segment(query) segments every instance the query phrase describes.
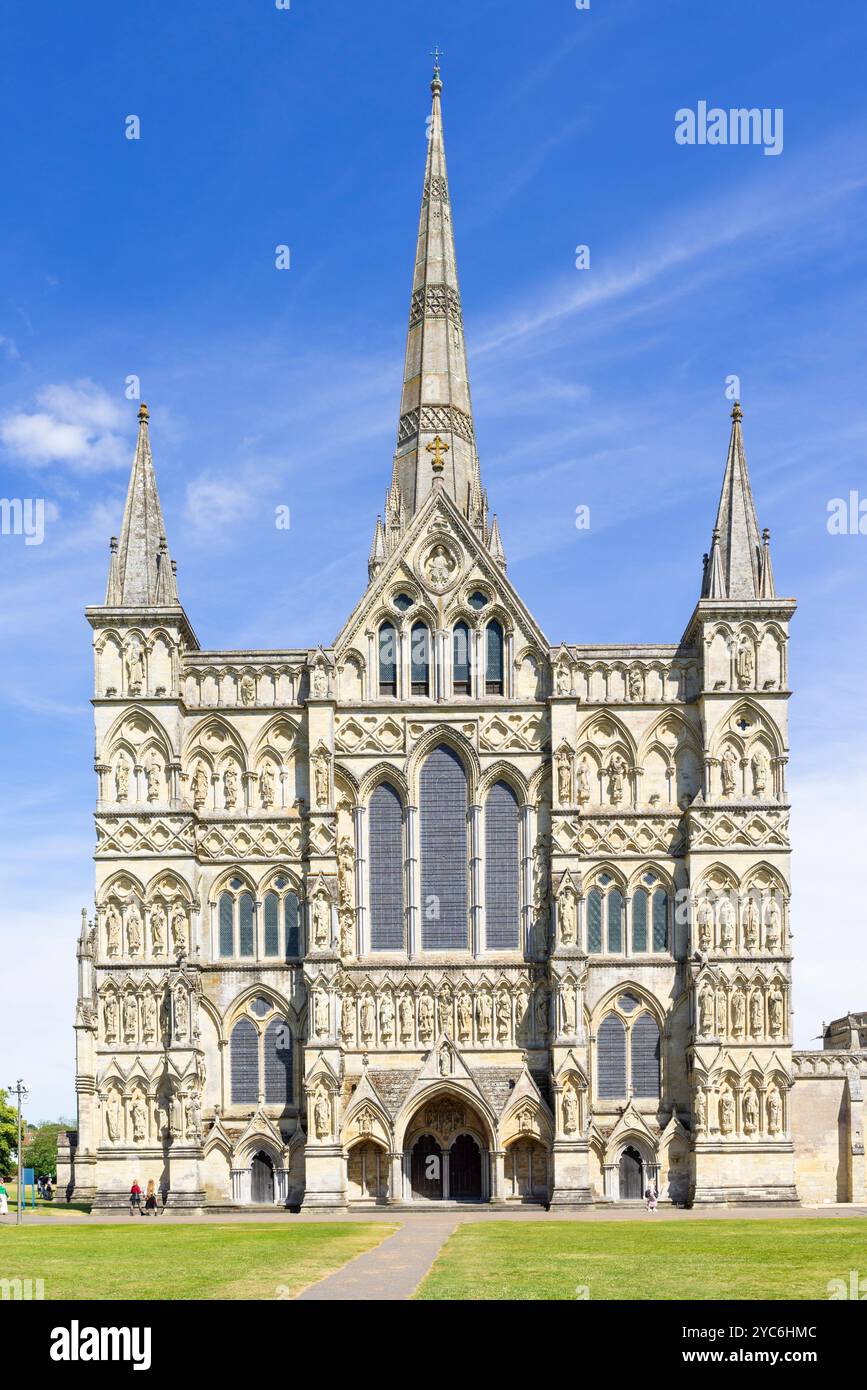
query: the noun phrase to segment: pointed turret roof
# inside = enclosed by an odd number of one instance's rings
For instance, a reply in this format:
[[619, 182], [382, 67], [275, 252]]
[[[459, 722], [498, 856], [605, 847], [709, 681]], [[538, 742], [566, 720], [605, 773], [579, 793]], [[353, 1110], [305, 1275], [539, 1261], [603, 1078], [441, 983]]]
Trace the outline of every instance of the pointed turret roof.
[[702, 597], [735, 600], [745, 600], [774, 597], [774, 590], [769, 551], [761, 542], [744, 449], [742, 430], [743, 414], [739, 402], [735, 402], [731, 413], [732, 425], [727, 460], [708, 564], [705, 566]]
[[409, 520], [428, 496], [437, 477], [465, 516], [469, 516], [474, 483], [479, 476], [444, 144], [441, 105], [442, 82], [438, 56], [431, 84], [432, 111], [428, 124], [428, 144], [410, 308], [404, 376], [393, 476]]
[[120, 537], [112, 539], [106, 605], [114, 607], [169, 606], [179, 604], [174, 567], [168, 551], [149, 438], [149, 411], [143, 403], [138, 411], [139, 431], [130, 477]]

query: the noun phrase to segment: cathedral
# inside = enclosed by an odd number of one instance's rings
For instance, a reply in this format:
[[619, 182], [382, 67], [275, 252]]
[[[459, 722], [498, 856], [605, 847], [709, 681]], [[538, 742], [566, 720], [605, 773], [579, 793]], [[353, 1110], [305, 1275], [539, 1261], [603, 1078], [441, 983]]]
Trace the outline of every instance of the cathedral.
[[776, 592], [768, 530], [760, 531], [745, 456], [741, 407], [735, 403], [711, 543], [674, 642], [552, 646], [510, 582], [498, 520], [489, 510], [476, 444], [436, 68], [393, 466], [356, 606], [330, 645], [262, 650], [202, 650], [181, 601], [157, 487], [144, 404], [119, 538], [112, 538], [106, 598], [86, 611], [94, 635], [96, 910], [80, 924], [76, 1020], [78, 1129], [62, 1141], [59, 1181], [100, 1209], [122, 1206], [133, 1180], [154, 1180], [166, 1205], [183, 1210], [530, 1204], [567, 1208], [636, 1201], [653, 1182], [664, 1204], [865, 1201], [862, 1106], [867, 1036], [843, 1021], [830, 1027], [821, 1052], [793, 1051], [787, 710], [789, 625], [796, 603]]

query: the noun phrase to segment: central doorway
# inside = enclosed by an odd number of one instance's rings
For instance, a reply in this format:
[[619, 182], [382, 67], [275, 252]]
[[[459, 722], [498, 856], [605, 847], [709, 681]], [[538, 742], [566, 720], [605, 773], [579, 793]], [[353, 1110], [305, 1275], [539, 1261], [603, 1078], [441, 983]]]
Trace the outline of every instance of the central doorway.
[[456, 1139], [449, 1152], [449, 1181], [450, 1197], [456, 1200], [471, 1201], [480, 1201], [482, 1194], [482, 1175], [481, 1154], [478, 1146], [471, 1136], [463, 1134]]
[[260, 1152], [253, 1157], [251, 1165], [251, 1201], [255, 1204], [274, 1204], [274, 1169], [272, 1161], [267, 1154]]
[[414, 1145], [411, 1154], [411, 1185], [413, 1198], [431, 1200], [443, 1200], [443, 1159], [441, 1146], [432, 1134], [422, 1134]]
[[625, 1148], [621, 1155], [619, 1163], [619, 1195], [621, 1200], [640, 1199], [643, 1194], [643, 1163], [640, 1155], [636, 1149], [630, 1146]]

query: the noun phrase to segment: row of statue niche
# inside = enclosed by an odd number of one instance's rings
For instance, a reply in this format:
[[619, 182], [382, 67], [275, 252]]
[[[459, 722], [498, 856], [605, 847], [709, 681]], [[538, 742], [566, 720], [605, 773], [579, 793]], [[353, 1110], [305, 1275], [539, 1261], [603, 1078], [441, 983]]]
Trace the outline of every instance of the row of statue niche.
[[[628, 671], [626, 679], [626, 686], [628, 697], [631, 701], [640, 702], [644, 697], [644, 678], [640, 668], [634, 667]], [[562, 661], [556, 664], [555, 673], [555, 687], [557, 695], [570, 695], [572, 691], [572, 672], [568, 665]]]
[[[608, 800], [612, 804], [619, 804], [623, 799], [628, 766], [623, 757], [618, 753], [614, 753], [603, 770], [607, 783]], [[558, 801], [569, 806], [573, 801], [573, 754], [564, 747], [556, 755]], [[591, 799], [591, 772], [588, 760], [585, 755], [579, 762], [575, 774], [575, 803], [584, 804]]]
[[[330, 804], [330, 760], [326, 752], [314, 755], [314, 786], [316, 806], [325, 807]], [[203, 763], [199, 761], [196, 765], [190, 783], [191, 794], [194, 807], [198, 809], [207, 804], [212, 779]], [[274, 806], [276, 790], [276, 776], [273, 763], [267, 759], [263, 764], [258, 777], [258, 784], [260, 803], [266, 809]], [[231, 809], [237, 806], [240, 792], [240, 779], [238, 769], [234, 762], [230, 762], [222, 772], [223, 801], [226, 808]]]
[[[123, 1100], [116, 1089], [112, 1088], [108, 1095], [103, 1097], [106, 1137], [111, 1142], [125, 1142], [125, 1128], [133, 1142], [140, 1143], [149, 1140], [152, 1126], [150, 1108], [140, 1091]], [[194, 1087], [187, 1092], [181, 1091], [160, 1097], [158, 1104], [164, 1115], [163, 1123], [156, 1128], [174, 1136], [196, 1141], [202, 1138], [201, 1100], [199, 1091]], [[124, 1126], [124, 1110], [128, 1117], [128, 1125]]]
[[[775, 892], [771, 892], [762, 909], [754, 893], [747, 894], [741, 913], [743, 941], [745, 949], [749, 951], [760, 949], [762, 923], [764, 927], [764, 949], [769, 952], [776, 952], [781, 945], [782, 911]], [[704, 896], [699, 900], [696, 911], [698, 948], [705, 951], [710, 950], [713, 943], [713, 926], [716, 925], [717, 942], [722, 950], [731, 949], [735, 943], [736, 912], [732, 897], [725, 891], [713, 897]]]
[[[163, 792], [164, 780], [162, 764], [156, 755], [152, 753], [143, 764], [146, 787], [146, 798], [148, 802], [155, 802], [161, 799]], [[115, 766], [115, 785], [116, 801], [121, 802], [127, 801], [129, 797], [130, 778], [132, 767], [127, 757], [121, 752]]]
[[[755, 1038], [763, 1036], [765, 1029], [765, 1007], [763, 990], [754, 987], [747, 1002], [747, 986], [736, 986], [728, 997], [725, 989], [721, 986], [715, 991], [707, 986], [699, 995], [698, 1030], [699, 1036], [745, 1036], [748, 1013], [750, 1035]], [[773, 990], [768, 997], [767, 1010], [768, 1031], [771, 1037], [781, 1037], [784, 1030], [784, 1002], [779, 990]]]
[[[173, 953], [177, 956], [189, 952], [187, 909], [179, 902], [170, 907], [157, 900], [149, 907], [149, 921], [152, 955], [161, 956], [166, 952], [169, 929]], [[120, 910], [115, 903], [111, 903], [106, 910], [104, 919], [107, 957], [121, 956], [123, 921]], [[131, 902], [126, 915], [126, 936], [127, 954], [132, 957], [141, 955], [144, 947], [144, 923], [136, 902]]]
[[[735, 795], [738, 790], [738, 774], [741, 767], [746, 765], [747, 759], [740, 759], [732, 745], [727, 745], [720, 760], [722, 794], [727, 797]], [[759, 798], [767, 791], [770, 772], [770, 762], [767, 752], [759, 746], [748, 761], [752, 777], [752, 795]]]
[[[474, 1037], [480, 1043], [510, 1043], [515, 1030], [521, 1040], [529, 1041], [531, 1018], [528, 999], [521, 997], [516, 1030], [513, 1025], [512, 994], [503, 986], [496, 989], [472, 992], [468, 989], [459, 990], [455, 997], [421, 991], [417, 997], [417, 1008], [412, 993], [405, 991], [399, 992], [396, 1004], [391, 992], [385, 992], [377, 999], [366, 991], [357, 1000], [349, 993], [342, 998], [340, 1036], [347, 1046], [355, 1045], [359, 1037], [364, 1044], [377, 1038], [384, 1043], [396, 1041], [412, 1046], [416, 1040], [427, 1045], [438, 1035], [457, 1033], [458, 1040], [469, 1041]], [[320, 987], [313, 991], [313, 1028], [316, 1036], [328, 1036], [330, 1023], [330, 1006], [327, 992]], [[532, 1014], [537, 1042], [547, 1037], [549, 1004], [547, 990], [538, 990]], [[567, 994], [563, 1006], [569, 1018], [575, 1020], [578, 994]]]
[[[745, 1135], [756, 1133], [760, 1125], [760, 1103], [758, 1095], [751, 1087], [743, 1092], [742, 1111], [742, 1130]], [[718, 1121], [720, 1134], [727, 1135], [735, 1134], [737, 1121], [735, 1098], [731, 1092], [727, 1090], [721, 1093], [718, 1102]], [[775, 1135], [781, 1133], [783, 1121], [782, 1103], [779, 1093], [775, 1088], [771, 1088], [766, 1095], [765, 1104], [768, 1134]], [[699, 1090], [695, 1103], [696, 1126], [697, 1134], [707, 1133], [708, 1115], [708, 1099], [705, 1090]]]
[[123, 990], [119, 1000], [114, 990], [107, 990], [103, 1000], [103, 1025], [105, 1042], [112, 1043], [156, 1042], [158, 1037], [171, 1037], [176, 1042], [188, 1040], [190, 1032], [190, 1003], [187, 988], [179, 984], [170, 995], [167, 991], [160, 1000], [152, 989], [142, 989], [140, 998], [132, 989]]

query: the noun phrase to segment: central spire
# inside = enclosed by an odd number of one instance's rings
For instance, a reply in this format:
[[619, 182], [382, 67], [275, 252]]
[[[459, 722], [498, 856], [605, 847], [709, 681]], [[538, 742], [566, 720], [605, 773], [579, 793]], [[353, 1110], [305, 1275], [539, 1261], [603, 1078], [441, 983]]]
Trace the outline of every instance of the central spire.
[[437, 480], [487, 543], [487, 503], [481, 488], [477, 458], [443, 134], [441, 103], [442, 84], [438, 52], [431, 84], [432, 110], [428, 122], [428, 143], [409, 318], [404, 375], [392, 485], [386, 501], [385, 535], [389, 538], [420, 508]]

